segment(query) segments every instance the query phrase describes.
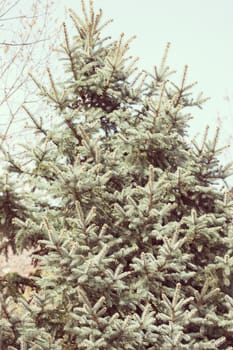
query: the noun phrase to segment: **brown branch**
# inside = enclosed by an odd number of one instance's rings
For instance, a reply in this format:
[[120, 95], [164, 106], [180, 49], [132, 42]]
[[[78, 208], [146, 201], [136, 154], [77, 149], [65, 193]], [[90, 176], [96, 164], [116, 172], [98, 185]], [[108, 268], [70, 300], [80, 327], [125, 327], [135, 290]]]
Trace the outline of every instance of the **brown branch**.
[[28, 46], [36, 44], [42, 42], [50, 40], [50, 38], [46, 38], [46, 39], [37, 40], [33, 42], [23, 43], [14, 43], [0, 42], [0, 45], [11, 46]]

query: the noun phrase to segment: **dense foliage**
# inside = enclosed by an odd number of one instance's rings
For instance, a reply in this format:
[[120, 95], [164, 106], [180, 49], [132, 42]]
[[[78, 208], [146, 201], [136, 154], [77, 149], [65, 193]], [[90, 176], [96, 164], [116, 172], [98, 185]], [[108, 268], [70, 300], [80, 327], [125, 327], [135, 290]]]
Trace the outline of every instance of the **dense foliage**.
[[[192, 116], [188, 111], [201, 106], [204, 100], [200, 97], [195, 99], [190, 91], [193, 84], [186, 84], [187, 66], [179, 87], [170, 80], [171, 72], [166, 63], [168, 44], [160, 67], [155, 67], [154, 74], [137, 73], [134, 59], [127, 56], [129, 45], [122, 34], [117, 42], [103, 37], [102, 32], [107, 23], [102, 23], [102, 12], [95, 13], [91, 0], [88, 11], [82, 1], [82, 17], [71, 11], [71, 18], [78, 32], [71, 42], [64, 24], [63, 56], [65, 69], [63, 82], [55, 82], [49, 69], [50, 88], [44, 87], [33, 77], [49, 107], [56, 114], [50, 125], [24, 107], [33, 124], [38, 135], [36, 147], [26, 146], [28, 162], [21, 162], [8, 157], [8, 177], [14, 176], [14, 184], [8, 204], [12, 206], [12, 216], [4, 219], [6, 205], [1, 205], [1, 221], [14, 228], [4, 232], [5, 246], [13, 242], [15, 249], [34, 248], [33, 262], [37, 265], [37, 273], [29, 278], [13, 275], [2, 278], [0, 336], [1, 349], [16, 350], [92, 350], [112, 350], [233, 349], [233, 276], [232, 201], [216, 185], [216, 181], [226, 178], [230, 173], [230, 167], [221, 167], [218, 160], [217, 136], [210, 142], [206, 131], [201, 145], [189, 141], [187, 133], [188, 122]], [[0, 203], [5, 203], [3, 190]]]

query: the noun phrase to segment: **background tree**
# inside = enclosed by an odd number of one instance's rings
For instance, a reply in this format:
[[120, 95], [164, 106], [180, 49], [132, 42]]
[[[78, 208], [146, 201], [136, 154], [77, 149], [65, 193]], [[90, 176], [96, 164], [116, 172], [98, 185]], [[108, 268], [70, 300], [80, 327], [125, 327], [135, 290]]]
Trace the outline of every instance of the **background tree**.
[[22, 103], [30, 103], [31, 106], [39, 102], [36, 96], [35, 90], [28, 75], [30, 72], [34, 72], [42, 82], [45, 71], [50, 61], [53, 57], [53, 49], [57, 41], [57, 34], [60, 30], [53, 15], [54, 11], [54, 3], [50, 0], [43, 1], [33, 0], [28, 3], [23, 0], [14, 1], [10, 0], [2, 0], [0, 3], [0, 30], [1, 34], [0, 51], [1, 55], [0, 68], [1, 81], [0, 92], [1, 124], [0, 123], [1, 145], [13, 148], [16, 139], [20, 140], [25, 138], [27, 134], [24, 128], [25, 121], [20, 112]]
[[[191, 115], [186, 113], [187, 108], [201, 105], [204, 100], [195, 98], [190, 92], [192, 85], [187, 83], [187, 67], [185, 67], [180, 86], [176, 86], [170, 79], [171, 72], [166, 63], [168, 44], [160, 66], [155, 68], [153, 74], [136, 73], [135, 60], [127, 55], [130, 40], [126, 41], [123, 35], [116, 41], [108, 40], [100, 34], [107, 23], [101, 23], [102, 11], [95, 13], [91, 0], [88, 11], [82, 1], [82, 18], [71, 10], [71, 18], [78, 33], [71, 42], [65, 26], [63, 51], [66, 75], [63, 82], [56, 83], [49, 69], [50, 89], [44, 86], [32, 75], [34, 81], [56, 114], [49, 125], [46, 118], [40, 118], [24, 107], [39, 136], [35, 148], [27, 147], [27, 164], [8, 157], [9, 169], [18, 175], [14, 187], [26, 190], [33, 207], [22, 200], [27, 212], [22, 221], [19, 216], [13, 221], [16, 226], [15, 244], [19, 249], [34, 247], [38, 268], [37, 275], [25, 281], [14, 275], [2, 279], [1, 345], [9, 349], [135, 349], [231, 349], [233, 341], [232, 318], [233, 295], [232, 246], [232, 201], [215, 185], [230, 174], [231, 166], [221, 167], [216, 157], [220, 151], [217, 147], [218, 129], [213, 141], [208, 141], [208, 129], [204, 134], [202, 145], [189, 142], [186, 131]], [[32, 287], [32, 296], [25, 295], [26, 287]]]
[[[0, 206], [3, 216], [0, 228], [1, 238], [4, 238], [0, 245], [0, 252], [12, 255], [11, 250], [6, 248], [11, 247], [16, 254], [16, 250], [12, 237], [14, 237], [14, 227], [11, 222], [18, 205], [16, 200], [19, 196], [12, 187], [14, 187], [11, 181], [6, 185], [9, 177], [3, 171], [4, 160], [2, 153], [7, 154], [10, 152], [14, 157], [23, 159], [24, 155], [23, 149], [18, 146], [20, 141], [25, 142], [26, 139], [31, 141], [33, 137], [27, 127], [27, 118], [22, 113], [21, 104], [31, 105], [29, 106], [36, 113], [38, 109], [42, 108], [42, 101], [38, 108], [39, 101], [34, 84], [29, 77], [29, 73], [33, 71], [42, 82], [50, 60], [54, 58], [54, 50], [60, 29], [56, 22], [56, 18], [53, 14], [55, 9], [52, 1], [48, 0], [41, 2], [37, 0], [30, 1], [29, 3], [22, 0], [15, 1], [9, 0], [2, 0], [0, 3], [0, 28], [2, 41], [0, 43], [0, 51], [1, 55], [0, 68], [1, 79], [0, 90], [0, 108], [1, 112], [0, 131], [1, 163], [0, 173], [3, 180], [1, 184]], [[0, 254], [0, 268], [13, 269], [18, 269], [16, 262], [17, 259], [22, 259], [26, 261], [25, 257], [16, 258], [16, 255], [11, 256], [11, 261], [6, 262]], [[18, 260], [18, 264], [21, 265], [21, 260]], [[8, 189], [5, 193], [6, 186]], [[7, 231], [7, 239], [5, 232]]]

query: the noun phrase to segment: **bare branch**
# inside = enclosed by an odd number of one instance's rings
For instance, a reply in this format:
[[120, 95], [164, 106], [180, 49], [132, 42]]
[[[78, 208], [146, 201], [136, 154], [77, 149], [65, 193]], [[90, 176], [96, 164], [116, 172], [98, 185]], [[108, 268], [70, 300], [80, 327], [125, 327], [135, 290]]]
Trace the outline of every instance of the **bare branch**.
[[25, 42], [21, 43], [14, 43], [4, 42], [0, 42], [0, 45], [13, 46], [27, 46], [37, 44], [41, 42], [47, 41], [51, 39], [49, 38], [45, 39], [37, 40], [33, 42], [23, 43]]

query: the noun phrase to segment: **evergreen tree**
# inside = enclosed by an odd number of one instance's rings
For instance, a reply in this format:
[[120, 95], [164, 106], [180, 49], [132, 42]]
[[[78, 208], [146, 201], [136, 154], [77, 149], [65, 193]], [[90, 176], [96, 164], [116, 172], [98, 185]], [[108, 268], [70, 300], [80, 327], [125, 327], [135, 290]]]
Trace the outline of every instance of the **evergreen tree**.
[[[230, 166], [221, 167], [218, 160], [217, 136], [210, 142], [206, 131], [201, 145], [189, 141], [187, 135], [188, 120], [192, 117], [186, 110], [190, 107], [201, 106], [204, 100], [200, 97], [195, 99], [190, 92], [193, 84], [186, 84], [187, 66], [184, 71], [180, 87], [170, 81], [171, 72], [166, 63], [168, 44], [160, 66], [155, 68], [154, 74], [135, 73], [135, 60], [127, 56], [129, 44], [121, 34], [119, 41], [108, 41], [101, 34], [107, 23], [102, 24], [102, 12], [95, 14], [91, 0], [87, 11], [82, 0], [83, 17], [70, 13], [78, 34], [71, 43], [64, 24], [65, 80], [58, 85], [48, 69], [51, 89], [42, 86], [33, 78], [41, 93], [56, 112], [52, 126], [48, 127], [44, 118], [40, 120], [24, 107], [40, 136], [34, 149], [28, 148], [29, 165], [16, 164], [12, 159], [8, 159], [11, 171], [19, 174], [15, 185], [31, 189], [32, 208], [24, 201], [27, 215], [13, 219], [18, 231], [13, 241], [19, 249], [35, 247], [34, 260], [38, 267], [37, 275], [25, 281], [16, 276], [6, 279], [1, 295], [0, 345], [2, 349], [59, 350], [112, 350], [233, 349], [233, 275], [232, 200], [216, 186], [216, 181], [225, 179], [230, 173]], [[32, 290], [29, 298], [24, 289], [29, 285]]]
[[19, 218], [17, 219], [23, 220], [27, 215], [27, 208], [26, 204], [27, 202], [27, 198], [24, 193], [23, 198], [19, 191], [17, 191], [13, 183], [9, 178], [8, 174], [4, 174], [6, 175], [2, 175], [2, 179], [0, 179], [0, 215], [1, 219], [0, 224], [0, 242], [1, 240], [0, 249], [0, 253], [4, 253], [6, 257], [8, 256], [9, 248], [16, 254], [16, 238], [17, 226], [14, 222], [14, 219]]

